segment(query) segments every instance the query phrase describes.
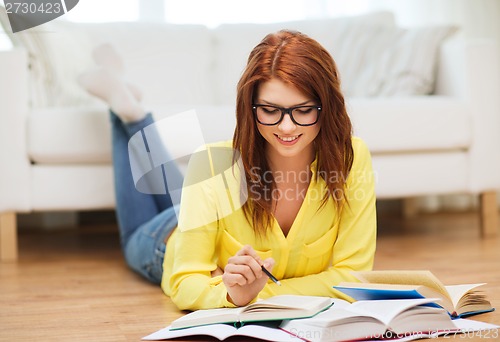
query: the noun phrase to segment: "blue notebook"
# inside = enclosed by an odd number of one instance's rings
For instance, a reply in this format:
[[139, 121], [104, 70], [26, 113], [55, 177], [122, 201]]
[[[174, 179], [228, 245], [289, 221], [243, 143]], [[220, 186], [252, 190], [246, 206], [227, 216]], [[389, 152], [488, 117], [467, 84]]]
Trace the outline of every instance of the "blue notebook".
[[[398, 299], [409, 299], [426, 298], [415, 289], [376, 289], [357, 287], [359, 288], [338, 286], [334, 286], [334, 288], [340, 291], [357, 300], [375, 300]], [[363, 284], [359, 284], [359, 286], [365, 285]]]

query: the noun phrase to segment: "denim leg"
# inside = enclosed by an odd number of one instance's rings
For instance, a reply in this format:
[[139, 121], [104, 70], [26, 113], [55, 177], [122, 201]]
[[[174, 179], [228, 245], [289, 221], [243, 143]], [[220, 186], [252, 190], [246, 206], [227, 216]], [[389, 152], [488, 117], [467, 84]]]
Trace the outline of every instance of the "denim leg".
[[[144, 119], [137, 122], [125, 124], [115, 114], [111, 112], [112, 134], [112, 147], [115, 187], [116, 209], [118, 223], [120, 230], [122, 246], [124, 246], [130, 237], [139, 226], [150, 220], [163, 211], [173, 206], [168, 191], [159, 194], [144, 193], [137, 190], [132, 173], [129, 152], [129, 141], [132, 136], [146, 127], [155, 123], [152, 117], [149, 113]], [[182, 176], [173, 162], [168, 168], [169, 174], [169, 181], [173, 177], [177, 183], [182, 183]], [[162, 164], [161, 168], [154, 169], [151, 173], [151, 177], [160, 174], [163, 186], [167, 190], [169, 189], [165, 184], [166, 181], [165, 168]], [[146, 150], [149, 150], [147, 143], [145, 140]]]
[[160, 285], [163, 271], [163, 262], [166, 248], [165, 239], [177, 225], [177, 217], [175, 212], [176, 208], [172, 207], [155, 216], [154, 218], [140, 226], [132, 235], [129, 239], [124, 249], [125, 258], [129, 266], [135, 271], [140, 274], [153, 283]]
[[[144, 119], [133, 123], [124, 123], [111, 111], [112, 135], [112, 150], [114, 171], [116, 206], [116, 212], [120, 233], [122, 246], [126, 260], [130, 267], [151, 281], [157, 283], [161, 280], [163, 258], [165, 251], [165, 239], [177, 224], [177, 218], [178, 206], [173, 206], [172, 201], [168, 192], [167, 179], [172, 183], [182, 184], [182, 176], [175, 164], [170, 162], [168, 168], [163, 165], [153, 169], [144, 177], [146, 182], [150, 180], [154, 181], [161, 180], [163, 192], [141, 192], [137, 189], [132, 172], [130, 156], [136, 161], [134, 149], [129, 149], [129, 141], [137, 132], [141, 132], [144, 138], [142, 154], [147, 155], [138, 156], [139, 160], [142, 158], [149, 162], [149, 149], [143, 129], [155, 123], [150, 113]], [[162, 146], [166, 157], [169, 161], [167, 151]], [[154, 133], [154, 130], [149, 130], [150, 134]], [[156, 142], [160, 139], [151, 139]]]
[[175, 160], [173, 160], [164, 143], [161, 134], [169, 134], [158, 130], [159, 125], [156, 125], [151, 114], [147, 114], [144, 119], [137, 122], [122, 124], [128, 136], [129, 163], [132, 173], [136, 177], [135, 186], [138, 191], [148, 194], [152, 194], [160, 212], [180, 202], [180, 194], [183, 183], [183, 177]]

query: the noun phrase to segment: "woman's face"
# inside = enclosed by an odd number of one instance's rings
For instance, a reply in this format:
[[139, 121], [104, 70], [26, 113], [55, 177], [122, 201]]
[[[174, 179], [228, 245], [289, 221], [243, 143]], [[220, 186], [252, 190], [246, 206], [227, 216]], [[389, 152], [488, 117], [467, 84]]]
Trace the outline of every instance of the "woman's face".
[[[309, 126], [301, 126], [294, 123], [289, 115], [285, 114], [281, 122], [272, 126], [263, 125], [257, 122], [257, 126], [260, 133], [268, 143], [267, 150], [271, 155], [277, 154], [282, 157], [295, 157], [314, 158], [315, 153], [313, 142], [320, 130], [320, 123]], [[320, 105], [294, 87], [285, 83], [279, 79], [273, 78], [259, 86], [255, 103], [261, 105], [269, 105], [286, 108], [301, 106], [309, 106]]]

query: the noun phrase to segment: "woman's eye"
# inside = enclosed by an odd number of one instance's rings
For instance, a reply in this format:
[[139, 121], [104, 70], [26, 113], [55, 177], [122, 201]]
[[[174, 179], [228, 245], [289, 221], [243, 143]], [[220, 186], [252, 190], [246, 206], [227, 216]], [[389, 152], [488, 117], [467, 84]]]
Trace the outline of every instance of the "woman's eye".
[[299, 108], [295, 110], [298, 114], [304, 115], [308, 114], [312, 112], [313, 108]]
[[267, 114], [275, 114], [279, 112], [280, 111], [276, 108], [270, 107], [261, 107], [263, 111]]

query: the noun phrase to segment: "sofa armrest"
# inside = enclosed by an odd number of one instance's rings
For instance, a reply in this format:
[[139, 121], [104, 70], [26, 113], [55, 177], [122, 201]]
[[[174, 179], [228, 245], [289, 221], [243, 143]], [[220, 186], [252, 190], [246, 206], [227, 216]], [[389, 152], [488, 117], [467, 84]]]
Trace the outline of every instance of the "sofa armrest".
[[0, 212], [13, 211], [26, 211], [30, 209], [30, 164], [27, 151], [27, 139], [26, 132], [28, 108], [28, 70], [27, 53], [23, 48], [5, 51], [0, 51], [0, 159], [1, 163], [0, 174]]
[[466, 78], [467, 82], [466, 90], [471, 110], [473, 137], [473, 142], [470, 149], [470, 156], [471, 192], [482, 192], [500, 189], [500, 154], [497, 150], [500, 146], [500, 56], [498, 47], [493, 41], [481, 41], [468, 46], [466, 52]]
[[461, 39], [451, 39], [445, 41], [442, 45], [438, 57], [438, 66], [436, 74], [435, 95], [440, 95], [465, 98], [466, 94], [466, 59], [465, 54], [470, 44]]
[[472, 133], [472, 142], [469, 149], [470, 155], [470, 177], [469, 190], [474, 193], [479, 193], [491, 190], [500, 189], [500, 155], [497, 151], [500, 144], [500, 58], [499, 49], [495, 42], [490, 40], [481, 40], [467, 41], [453, 40], [443, 45], [440, 54], [439, 66], [437, 75], [436, 94], [461, 98], [470, 111], [470, 121]]

